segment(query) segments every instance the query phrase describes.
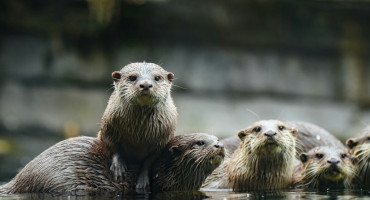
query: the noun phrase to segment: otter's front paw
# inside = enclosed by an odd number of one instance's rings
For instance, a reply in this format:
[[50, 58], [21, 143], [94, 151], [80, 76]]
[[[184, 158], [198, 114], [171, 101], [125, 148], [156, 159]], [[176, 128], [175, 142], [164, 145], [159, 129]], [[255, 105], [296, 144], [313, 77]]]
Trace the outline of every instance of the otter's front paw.
[[119, 155], [117, 154], [115, 154], [112, 159], [112, 163], [110, 167], [110, 171], [112, 172], [114, 180], [119, 183], [122, 183], [124, 178], [124, 174], [126, 171], [126, 167], [124, 163], [120, 161]]

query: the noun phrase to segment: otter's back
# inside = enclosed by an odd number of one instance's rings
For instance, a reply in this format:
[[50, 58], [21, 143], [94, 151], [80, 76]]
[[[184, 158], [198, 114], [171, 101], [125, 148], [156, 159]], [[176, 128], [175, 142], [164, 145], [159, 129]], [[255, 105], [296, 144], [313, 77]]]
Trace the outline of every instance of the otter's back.
[[294, 127], [298, 130], [299, 133], [297, 139], [297, 144], [296, 149], [298, 154], [302, 153], [303, 152], [307, 152], [311, 149], [315, 147], [322, 146], [332, 146], [340, 148], [345, 148], [345, 146], [335, 137], [326, 130], [314, 124], [305, 122], [297, 121], [291, 121], [286, 123]]
[[81, 194], [92, 194], [101, 193], [109, 191], [111, 192], [120, 191], [119, 187], [116, 183], [112, 182], [109, 171], [109, 155], [104, 146], [98, 139], [91, 137], [77, 137], [61, 141], [43, 152], [26, 165], [16, 177], [7, 184], [0, 187], [0, 192], [5, 193], [33, 193], [37, 192], [50, 193], [62, 193], [78, 195]]

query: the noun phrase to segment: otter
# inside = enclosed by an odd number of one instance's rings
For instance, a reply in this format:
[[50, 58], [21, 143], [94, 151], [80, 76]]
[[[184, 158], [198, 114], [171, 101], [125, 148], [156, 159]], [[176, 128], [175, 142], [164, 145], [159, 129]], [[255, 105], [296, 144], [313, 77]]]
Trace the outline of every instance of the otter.
[[283, 122], [278, 120], [262, 120], [253, 124], [246, 129], [238, 132], [238, 136], [241, 141], [240, 145], [235, 151], [230, 158], [225, 159], [222, 165], [213, 172], [206, 180], [202, 187], [208, 189], [222, 188], [227, 189], [231, 188], [235, 191], [262, 190], [285, 188], [291, 185], [292, 175], [296, 152], [295, 147], [295, 142], [298, 131], [294, 128]]
[[0, 187], [0, 193], [48, 193], [57, 194], [80, 195], [90, 195], [108, 193], [119, 193], [124, 190], [124, 185], [120, 184], [114, 181], [110, 171], [111, 155], [105, 144], [93, 137], [82, 136], [64, 140], [54, 145], [43, 152], [31, 161], [8, 183]]
[[298, 155], [302, 153], [308, 152], [310, 150], [315, 147], [322, 146], [333, 146], [338, 148], [345, 149], [345, 145], [332, 134], [330, 132], [319, 126], [311, 123], [299, 121], [288, 121], [287, 124], [297, 129], [298, 131], [297, 141], [297, 145], [296, 147]]
[[[93, 137], [82, 136], [65, 140], [58, 143], [43, 152], [29, 163], [8, 183], [0, 187], [0, 194], [23, 193], [48, 193], [64, 195], [95, 195], [108, 194], [112, 195], [125, 194], [127, 189], [131, 186], [119, 184], [110, 172], [110, 168], [112, 160], [111, 152], [103, 142]], [[152, 192], [169, 191], [173, 191], [198, 190], [208, 174], [210, 174], [222, 161], [225, 155], [223, 145], [218, 141], [217, 137], [202, 133], [182, 135], [173, 137], [161, 153], [161, 156], [154, 162], [152, 184]]]
[[132, 170], [137, 168], [137, 164], [141, 165], [140, 174], [138, 178], [136, 188], [148, 190], [149, 186], [149, 172], [151, 163], [174, 135], [177, 119], [177, 111], [171, 96], [171, 86], [174, 78], [174, 74], [166, 71], [157, 64], [145, 63], [134, 63], [127, 65], [120, 70], [112, 73], [114, 84], [114, 89], [104, 113], [101, 122], [101, 128], [97, 138], [106, 144], [109, 150], [113, 154], [112, 161], [111, 170], [116, 180], [120, 182], [125, 178], [121, 175], [128, 170]]
[[[319, 146], [334, 146], [342, 148], [345, 148], [341, 141], [340, 141], [334, 136], [326, 130], [314, 124], [306, 122], [296, 121], [288, 121], [287, 124], [297, 129], [298, 133], [296, 144], [297, 159], [300, 153], [307, 152], [313, 148]], [[236, 150], [240, 143], [240, 139], [236, 136], [231, 136], [220, 141], [225, 145], [225, 148], [228, 153], [232, 153]]]
[[293, 181], [293, 185], [298, 187], [310, 189], [325, 189], [329, 188], [333, 189], [344, 188], [350, 188], [351, 184], [355, 177], [356, 172], [349, 153], [347, 149], [345, 148], [333, 146], [322, 146], [314, 148], [307, 153], [300, 154], [301, 163], [295, 167], [294, 172]]
[[351, 138], [346, 141], [346, 144], [350, 150], [350, 154], [353, 156], [355, 164], [358, 174], [358, 178], [354, 183], [360, 187], [361, 188], [366, 189], [370, 189], [370, 126], [369, 126], [359, 132], [355, 137]]
[[180, 135], [173, 138], [162, 153], [159, 159], [155, 163], [153, 179], [153, 192], [164, 191], [198, 190], [209, 174], [210, 175], [222, 162], [225, 155], [223, 144], [219, 142], [217, 137], [202, 133], [195, 134]]

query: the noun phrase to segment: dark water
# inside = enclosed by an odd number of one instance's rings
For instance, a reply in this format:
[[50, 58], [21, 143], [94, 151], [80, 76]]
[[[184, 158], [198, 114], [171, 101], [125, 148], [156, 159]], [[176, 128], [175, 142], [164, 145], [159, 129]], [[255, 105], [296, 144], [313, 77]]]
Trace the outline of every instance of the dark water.
[[258, 192], [238, 193], [227, 190], [214, 190], [210, 191], [188, 192], [173, 192], [163, 193], [155, 195], [147, 195], [125, 196], [56, 196], [48, 194], [30, 194], [8, 195], [0, 195], [0, 200], [11, 200], [15, 199], [19, 200], [28, 199], [47, 199], [62, 200], [66, 199], [71, 200], [103, 199], [181, 199], [218, 199], [222, 200], [253, 199], [315, 199], [319, 200], [324, 199], [370, 199], [370, 191], [360, 190], [338, 190], [316, 191], [307, 191], [299, 189], [292, 189], [290, 190], [277, 191], [269, 192]]

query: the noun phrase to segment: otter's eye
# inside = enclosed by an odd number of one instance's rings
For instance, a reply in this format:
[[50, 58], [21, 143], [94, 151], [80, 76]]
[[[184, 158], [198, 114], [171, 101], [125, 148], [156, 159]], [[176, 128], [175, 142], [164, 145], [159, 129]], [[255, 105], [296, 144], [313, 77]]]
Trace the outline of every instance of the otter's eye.
[[318, 153], [317, 155], [316, 153], [316, 158], [320, 159], [323, 158], [324, 155], [320, 153]]
[[282, 131], [283, 130], [286, 128], [283, 126], [279, 126], [278, 129]]
[[155, 76], [155, 81], [160, 81], [161, 79], [161, 77], [159, 76]]
[[367, 140], [370, 141], [370, 137], [367, 137]]
[[347, 157], [347, 154], [341, 154], [341, 158], [344, 159]]
[[260, 132], [261, 131], [261, 127], [256, 127], [252, 130], [255, 132]]
[[129, 76], [129, 80], [132, 81], [136, 81], [137, 80], [137, 76]]
[[201, 146], [205, 144], [205, 142], [203, 141], [199, 141], [195, 143], [199, 146]]

